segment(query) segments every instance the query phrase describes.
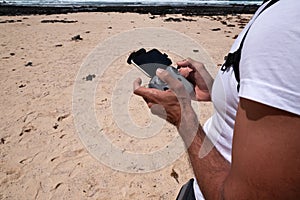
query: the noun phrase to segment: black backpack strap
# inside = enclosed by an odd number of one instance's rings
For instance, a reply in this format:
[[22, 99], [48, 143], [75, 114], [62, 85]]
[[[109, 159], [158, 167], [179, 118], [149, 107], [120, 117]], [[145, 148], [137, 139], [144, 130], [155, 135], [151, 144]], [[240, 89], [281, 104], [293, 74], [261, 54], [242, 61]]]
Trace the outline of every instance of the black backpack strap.
[[[251, 27], [252, 26], [250, 26], [244, 35], [239, 47], [235, 52], [231, 53], [228, 54], [225, 59], [226, 59], [225, 63], [222, 65], [221, 69], [222, 71], [226, 71], [228, 68], [232, 66], [235, 76], [236, 80], [238, 84], [237, 86], [237, 90], [239, 91], [240, 83], [239, 62], [240, 63], [242, 49], [244, 44], [245, 39]], [[257, 17], [268, 8], [280, 0], [271, 0], [258, 15]], [[266, 2], [267, 1], [263, 2], [266, 3]]]
[[190, 179], [185, 185], [183, 185], [176, 199], [177, 200], [196, 200], [194, 191], [193, 186], [194, 179]]

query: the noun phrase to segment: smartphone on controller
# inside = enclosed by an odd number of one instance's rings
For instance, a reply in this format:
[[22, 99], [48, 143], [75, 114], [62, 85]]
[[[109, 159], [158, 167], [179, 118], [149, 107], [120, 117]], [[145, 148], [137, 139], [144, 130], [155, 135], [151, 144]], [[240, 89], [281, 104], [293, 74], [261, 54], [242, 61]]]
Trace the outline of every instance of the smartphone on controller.
[[128, 64], [133, 64], [147, 76], [151, 78], [153, 78], [156, 74], [156, 70], [159, 68], [165, 69], [172, 64], [171, 60], [169, 59], [167, 54], [162, 54], [159, 50], [155, 49], [149, 50], [148, 52], [143, 48], [135, 52], [131, 53], [127, 61]]
[[182, 76], [181, 75], [176, 68], [170, 66], [173, 62], [169, 59], [167, 54], [163, 53], [156, 49], [149, 50], [148, 52], [144, 49], [143, 48], [135, 52], [131, 53], [127, 60], [128, 65], [129, 64], [133, 64], [147, 76], [151, 78], [149, 85], [148, 83], [149, 88], [154, 88], [165, 91], [169, 89], [169, 87], [166, 83], [159, 79], [156, 75], [156, 70], [159, 68], [167, 70], [172, 76], [182, 82], [182, 83], [186, 89], [190, 94], [194, 92], [193, 85]]

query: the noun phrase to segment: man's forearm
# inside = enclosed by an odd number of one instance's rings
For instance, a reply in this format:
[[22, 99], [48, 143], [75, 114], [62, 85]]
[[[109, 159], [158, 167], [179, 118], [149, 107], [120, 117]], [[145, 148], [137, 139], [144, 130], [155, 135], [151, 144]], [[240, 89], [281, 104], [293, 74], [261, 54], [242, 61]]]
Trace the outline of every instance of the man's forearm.
[[192, 108], [187, 108], [183, 117], [180, 126], [178, 130], [185, 143], [187, 147], [191, 163], [198, 183], [205, 198], [206, 199], [223, 199], [223, 188], [224, 182], [229, 173], [230, 167], [230, 163], [222, 157], [215, 147], [212, 148], [208, 154], [204, 157], [200, 159], [199, 153], [201, 148], [211, 148], [212, 144], [208, 145], [207, 144], [203, 145], [203, 142], [206, 136], [201, 126], [200, 126], [196, 116]]

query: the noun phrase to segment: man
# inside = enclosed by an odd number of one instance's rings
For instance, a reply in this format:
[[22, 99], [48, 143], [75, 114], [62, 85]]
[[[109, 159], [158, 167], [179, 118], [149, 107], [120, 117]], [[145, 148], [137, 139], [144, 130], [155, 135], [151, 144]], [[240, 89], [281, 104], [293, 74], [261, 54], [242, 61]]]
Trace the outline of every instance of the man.
[[[141, 80], [137, 79], [134, 83], [134, 93], [143, 97], [153, 113], [165, 119], [177, 127], [178, 131], [186, 145], [195, 176], [201, 192], [197, 190], [197, 183], [194, 187], [196, 199], [300, 199], [300, 104], [300, 1], [294, 0], [279, 0], [267, 9], [260, 13], [269, 2], [262, 5], [232, 47], [231, 52], [235, 52], [243, 42], [239, 67], [240, 82], [238, 86], [233, 67], [229, 67], [219, 73], [214, 82], [205, 69], [204, 65], [191, 59], [187, 59], [177, 63], [181, 73], [195, 86], [195, 96], [191, 97], [185, 90], [181, 83], [173, 78], [164, 70], [158, 70], [157, 75], [170, 86], [171, 90], [165, 91], [141, 87]], [[191, 99], [202, 101], [212, 100], [217, 113], [201, 128], [195, 113], [191, 106]], [[199, 156], [200, 148], [206, 148], [203, 142], [206, 136], [217, 141], [214, 148], [204, 157]]]

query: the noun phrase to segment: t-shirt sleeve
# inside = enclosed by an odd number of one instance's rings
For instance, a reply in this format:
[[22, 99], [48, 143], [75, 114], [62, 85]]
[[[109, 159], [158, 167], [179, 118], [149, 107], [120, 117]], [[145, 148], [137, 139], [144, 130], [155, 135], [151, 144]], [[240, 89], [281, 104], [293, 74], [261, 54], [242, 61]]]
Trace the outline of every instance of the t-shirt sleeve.
[[285, 8], [284, 5], [274, 5], [273, 10], [267, 10], [259, 16], [250, 29], [246, 37], [242, 53], [240, 64], [240, 85], [239, 96], [248, 99], [299, 115], [300, 115], [300, 21], [299, 2], [296, 7], [290, 6]]

